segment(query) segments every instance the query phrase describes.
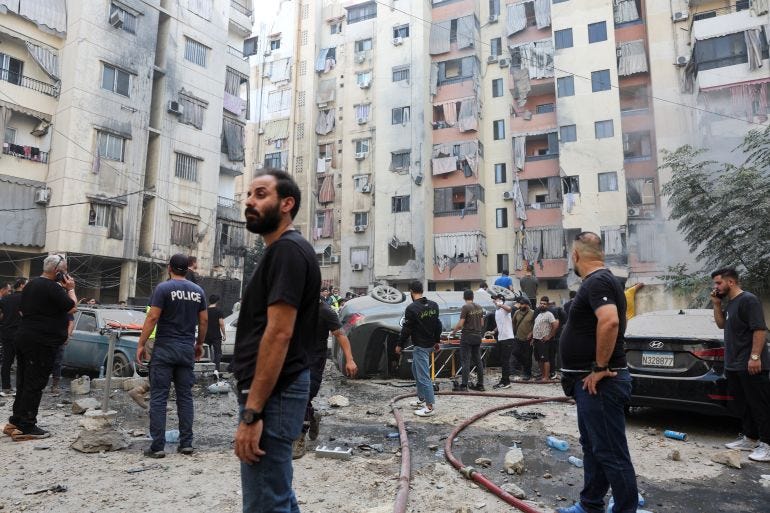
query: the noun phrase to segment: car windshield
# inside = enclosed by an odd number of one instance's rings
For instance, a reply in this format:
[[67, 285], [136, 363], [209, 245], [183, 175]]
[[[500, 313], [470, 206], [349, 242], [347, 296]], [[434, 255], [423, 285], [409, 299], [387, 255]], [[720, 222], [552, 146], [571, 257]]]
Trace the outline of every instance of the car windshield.
[[123, 327], [125, 329], [140, 329], [144, 322], [146, 315], [144, 311], [132, 310], [116, 310], [103, 311], [101, 318], [103, 326], [119, 327]]

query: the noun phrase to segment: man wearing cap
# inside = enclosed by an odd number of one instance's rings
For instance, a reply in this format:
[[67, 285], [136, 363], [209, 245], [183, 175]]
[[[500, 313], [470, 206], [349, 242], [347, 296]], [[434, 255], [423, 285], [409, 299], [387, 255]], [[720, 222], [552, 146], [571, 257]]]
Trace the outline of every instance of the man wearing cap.
[[[170, 385], [173, 380], [175, 388], [180, 434], [178, 452], [190, 456], [193, 452], [193, 422], [194, 416], [192, 392], [194, 362], [203, 355], [203, 345], [207, 331], [208, 315], [204, 291], [198, 286], [185, 278], [189, 264], [188, 257], [182, 254], [174, 254], [168, 265], [169, 280], [158, 285], [151, 298], [150, 307], [138, 343], [136, 359], [139, 363], [143, 360], [147, 340], [158, 325], [149, 367], [151, 391], [150, 408], [150, 433], [152, 440], [151, 446], [144, 451], [145, 456], [162, 459], [165, 455], [166, 408]], [[197, 342], [195, 331], [198, 326]]]

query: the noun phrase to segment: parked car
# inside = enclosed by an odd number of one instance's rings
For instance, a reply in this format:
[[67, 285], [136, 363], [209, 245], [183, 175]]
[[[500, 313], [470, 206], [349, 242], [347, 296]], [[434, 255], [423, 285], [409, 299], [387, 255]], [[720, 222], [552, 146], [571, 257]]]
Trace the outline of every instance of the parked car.
[[728, 394], [724, 372], [724, 345], [723, 330], [717, 327], [710, 309], [694, 310], [673, 310], [649, 312], [630, 319], [626, 331], [625, 351], [633, 381], [631, 406], [648, 406], [690, 411], [716, 415], [732, 415], [728, 405], [733, 398]]
[[[378, 286], [367, 296], [358, 297], [347, 302], [339, 313], [343, 331], [350, 340], [353, 356], [359, 367], [359, 377], [399, 377], [412, 380], [411, 367], [411, 347], [404, 348], [400, 357], [394, 353], [403, 321], [405, 308], [410, 304], [411, 300], [407, 295], [390, 286]], [[458, 323], [461, 308], [464, 303], [462, 292], [440, 292], [427, 291], [424, 296], [438, 304], [439, 308], [439, 316], [445, 331], [443, 338]], [[332, 358], [339, 370], [344, 372], [344, 355], [335, 338], [332, 344]], [[476, 294], [474, 301], [485, 309], [488, 313], [495, 310], [489, 294]], [[490, 287], [490, 293], [504, 293], [509, 300], [514, 300], [513, 292], [497, 287]], [[489, 363], [494, 364], [495, 355], [493, 351]], [[437, 361], [436, 366], [439, 367], [443, 361]], [[446, 376], [447, 367], [442, 375]]]
[[[75, 327], [63, 354], [62, 366], [97, 375], [103, 366], [106, 368], [109, 343], [109, 331], [113, 328], [119, 335], [115, 347], [113, 361], [113, 376], [125, 377], [132, 376], [134, 372], [136, 350], [140, 333], [146, 314], [143, 308], [108, 306], [98, 306], [94, 307], [80, 306], [74, 316]], [[146, 366], [140, 365], [136, 370], [142, 374], [146, 373]]]
[[233, 356], [236, 332], [239, 314], [241, 312], [234, 312], [224, 319], [226, 340], [222, 344], [222, 361], [231, 361]]

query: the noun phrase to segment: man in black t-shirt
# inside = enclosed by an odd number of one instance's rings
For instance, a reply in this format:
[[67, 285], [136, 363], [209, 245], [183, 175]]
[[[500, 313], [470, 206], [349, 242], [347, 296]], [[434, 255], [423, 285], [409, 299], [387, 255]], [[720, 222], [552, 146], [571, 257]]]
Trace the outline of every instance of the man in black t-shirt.
[[0, 396], [7, 397], [12, 397], [15, 393], [11, 387], [10, 373], [12, 364], [16, 358], [15, 337], [21, 321], [21, 317], [19, 313], [22, 291], [28, 280], [25, 278], [18, 278], [15, 283], [13, 292], [0, 300], [0, 336], [2, 336], [2, 363], [0, 367], [0, 380], [2, 384], [2, 389]]
[[610, 271], [604, 267], [603, 242], [597, 234], [584, 231], [577, 236], [572, 249], [572, 257], [575, 271], [583, 280], [572, 305], [561, 339], [562, 385], [566, 394], [574, 397], [577, 408], [577, 417], [584, 462], [584, 483], [579, 502], [570, 507], [557, 509], [558, 513], [604, 512], [604, 497], [611, 486], [615, 504], [613, 511], [631, 512], [637, 509], [638, 493], [635, 472], [627, 444], [624, 409], [631, 396], [631, 377], [627, 367], [623, 345], [626, 322], [626, 308], [624, 291]]
[[63, 255], [50, 255], [43, 261], [43, 273], [40, 277], [30, 280], [23, 289], [20, 300], [19, 309], [22, 315], [15, 341], [17, 353], [17, 392], [13, 406], [13, 413], [3, 432], [9, 434], [17, 441], [45, 438], [51, 435], [36, 425], [36, 419], [42, 394], [52, 370], [58, 349], [67, 340], [68, 314], [76, 312], [75, 280], [67, 274], [67, 262]]
[[208, 324], [205, 342], [210, 348], [212, 355], [212, 359], [215, 365], [215, 369], [219, 371], [222, 353], [222, 344], [226, 339], [226, 333], [224, 323], [224, 314], [218, 306], [219, 296], [213, 293], [209, 298], [208, 315]]
[[318, 324], [318, 293], [321, 283], [320, 270], [314, 249], [293, 227], [292, 222], [300, 207], [301, 193], [293, 179], [283, 171], [269, 169], [260, 172], [249, 185], [245, 213], [247, 230], [262, 235], [267, 247], [245, 291], [239, 317], [233, 357], [233, 371], [237, 381], [242, 415], [235, 436], [235, 452], [241, 461], [243, 508], [244, 513], [283, 511], [299, 511], [292, 487], [292, 442], [301, 434], [310, 388], [309, 355], [315, 342]]
[[[485, 391], [484, 382], [484, 366], [480, 348], [483, 333], [485, 313], [481, 306], [474, 302], [474, 295], [472, 290], [466, 289], [463, 294], [465, 302], [461, 309], [459, 321], [450, 333], [450, 338], [454, 336], [455, 331], [462, 330], [460, 343], [461, 377], [460, 391], [465, 391], [469, 389], [477, 391]], [[477, 384], [469, 386], [468, 382], [472, 364], [476, 367]]]
[[[729, 393], [734, 397], [732, 404], [742, 421], [742, 434], [736, 441], [726, 444], [729, 449], [752, 451], [748, 457], [755, 461], [770, 462], [770, 354], [766, 340], [767, 329], [761, 303], [755, 295], [741, 289], [738, 275], [734, 268], [723, 268], [712, 273], [714, 288], [711, 295], [715, 321], [719, 328], [724, 328], [725, 351], [724, 362]], [[729, 300], [726, 306], [722, 305], [723, 297]]]

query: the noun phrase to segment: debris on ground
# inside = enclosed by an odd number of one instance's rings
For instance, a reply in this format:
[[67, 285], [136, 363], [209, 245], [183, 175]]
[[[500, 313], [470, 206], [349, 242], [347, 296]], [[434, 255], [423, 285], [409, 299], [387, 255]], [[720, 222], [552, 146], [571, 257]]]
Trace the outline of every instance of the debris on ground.
[[475, 464], [480, 466], [486, 468], [490, 467], [492, 463], [492, 460], [488, 458], [480, 457], [475, 460]]
[[57, 484], [49, 487], [44, 488], [26, 492], [24, 492], [24, 495], [34, 495], [48, 492], [57, 493], [62, 493], [67, 491], [67, 487], [61, 484]]
[[385, 450], [383, 444], [360, 444], [356, 447], [360, 450], [365, 451], [375, 451], [379, 453], [381, 453]]
[[519, 499], [524, 499], [527, 497], [526, 492], [517, 485], [513, 483], [505, 483], [501, 485], [501, 489], [513, 496]]
[[741, 469], [741, 456], [740, 452], [731, 450], [727, 450], [716, 453], [711, 456], [711, 462], [722, 464], [732, 468]]
[[97, 399], [90, 397], [75, 400], [72, 404], [72, 413], [77, 415], [83, 414], [90, 409], [96, 409], [100, 407], [100, 403]]
[[333, 407], [344, 407], [349, 406], [350, 402], [348, 398], [344, 396], [340, 395], [335, 395], [328, 398], [329, 405]]
[[514, 409], [514, 410], [507, 411], [500, 414], [502, 416], [509, 416], [513, 417], [518, 420], [524, 421], [528, 421], [537, 420], [546, 416], [546, 415], [541, 412], [537, 411], [520, 412]]
[[96, 430], [85, 430], [81, 431], [76, 440], [71, 444], [71, 448], [84, 453], [96, 453], [104, 451], [115, 451], [127, 448], [129, 444], [124, 435], [110, 428]]
[[517, 447], [513, 447], [505, 455], [503, 467], [508, 474], [521, 474], [524, 472], [523, 453], [521, 449]]
[[760, 483], [763, 487], [767, 488], [770, 488], [770, 474], [764, 474], [760, 476], [759, 484]]
[[143, 466], [131, 468], [126, 470], [126, 472], [130, 474], [137, 473], [150, 470], [159, 469], [163, 468], [161, 464], [156, 463], [147, 466]]
[[681, 455], [679, 450], [673, 450], [670, 454], [669, 452], [668, 459], [669, 459], [673, 461], [681, 461]]
[[316, 456], [321, 457], [325, 457], [339, 459], [350, 459], [352, 456], [352, 449], [348, 448], [336, 447], [332, 448], [325, 446], [318, 446], [315, 450]]
[[226, 381], [220, 381], [215, 383], [208, 386], [207, 389], [209, 393], [214, 394], [228, 394], [231, 389], [230, 383]]

